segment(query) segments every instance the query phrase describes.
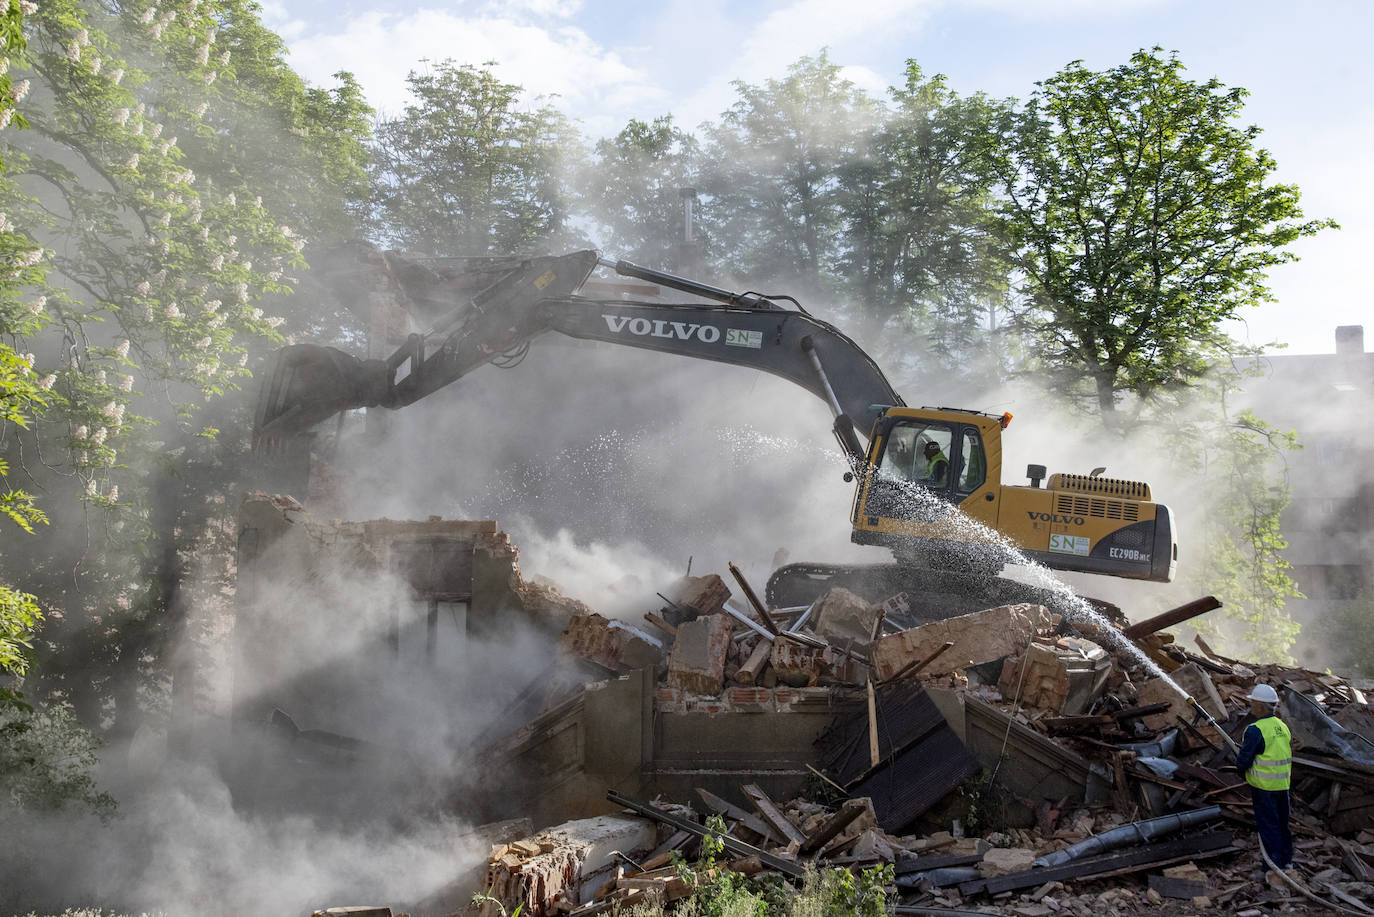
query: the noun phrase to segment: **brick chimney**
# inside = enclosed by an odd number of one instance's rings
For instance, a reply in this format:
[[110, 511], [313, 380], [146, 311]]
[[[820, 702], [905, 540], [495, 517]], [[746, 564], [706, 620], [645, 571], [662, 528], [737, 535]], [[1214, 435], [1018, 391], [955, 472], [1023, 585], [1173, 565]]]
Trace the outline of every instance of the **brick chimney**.
[[1355, 356], [1364, 354], [1364, 331], [1362, 325], [1346, 325], [1337, 327], [1335, 333], [1337, 355], [1344, 356]]

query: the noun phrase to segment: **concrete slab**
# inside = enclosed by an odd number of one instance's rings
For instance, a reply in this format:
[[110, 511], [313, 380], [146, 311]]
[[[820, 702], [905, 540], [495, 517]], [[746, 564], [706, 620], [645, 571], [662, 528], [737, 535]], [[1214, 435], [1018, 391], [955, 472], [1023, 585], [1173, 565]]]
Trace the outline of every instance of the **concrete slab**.
[[947, 642], [955, 645], [939, 656], [923, 673], [927, 675], [945, 674], [970, 665], [983, 663], [1023, 652], [1034, 636], [1052, 632], [1059, 619], [1042, 605], [1018, 604], [999, 607], [923, 625], [881, 638], [873, 643], [870, 651], [876, 678], [881, 681], [894, 676], [908, 664], [927, 658]]

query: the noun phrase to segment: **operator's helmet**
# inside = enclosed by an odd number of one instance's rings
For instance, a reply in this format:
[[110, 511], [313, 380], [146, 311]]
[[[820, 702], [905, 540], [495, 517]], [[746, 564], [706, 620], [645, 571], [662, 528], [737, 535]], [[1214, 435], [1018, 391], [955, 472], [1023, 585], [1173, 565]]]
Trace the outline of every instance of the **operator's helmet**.
[[941, 453], [941, 447], [936, 441], [928, 441], [924, 447], [923, 453], [927, 459], [933, 458]]
[[1272, 686], [1265, 684], [1256, 684], [1247, 697], [1247, 699], [1269, 704], [1275, 704], [1279, 703], [1279, 698], [1276, 691]]

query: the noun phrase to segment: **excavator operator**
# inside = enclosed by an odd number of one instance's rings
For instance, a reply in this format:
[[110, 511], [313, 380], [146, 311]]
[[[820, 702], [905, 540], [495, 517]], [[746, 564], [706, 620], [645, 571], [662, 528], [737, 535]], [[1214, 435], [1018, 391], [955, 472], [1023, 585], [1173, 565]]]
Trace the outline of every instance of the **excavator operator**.
[[925, 483], [929, 486], [937, 488], [945, 486], [947, 479], [949, 463], [939, 444], [933, 440], [926, 443], [922, 451], [927, 463], [925, 471]]

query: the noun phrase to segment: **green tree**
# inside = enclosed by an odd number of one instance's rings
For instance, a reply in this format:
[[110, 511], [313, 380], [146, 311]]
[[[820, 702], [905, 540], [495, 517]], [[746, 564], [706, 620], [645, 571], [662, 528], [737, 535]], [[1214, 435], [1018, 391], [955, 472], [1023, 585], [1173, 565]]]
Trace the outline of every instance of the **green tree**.
[[677, 127], [669, 114], [649, 122], [633, 119], [613, 138], [597, 141], [592, 159], [582, 179], [583, 194], [582, 205], [601, 229], [602, 237], [616, 255], [658, 268], [677, 266], [682, 236], [682, 189], [696, 187], [702, 158], [697, 140]]
[[[47, 389], [33, 368], [34, 356], [17, 352], [13, 344], [42, 326], [39, 312], [22, 301], [22, 286], [42, 281], [45, 272], [42, 249], [18, 231], [5, 214], [0, 214], [0, 311], [0, 437], [7, 429], [27, 428], [32, 414], [40, 411], [48, 404]], [[34, 632], [43, 615], [32, 595], [15, 590], [0, 580], [0, 677], [25, 673]], [[15, 111], [16, 101], [27, 96], [28, 83], [15, 87], [10, 72], [11, 65], [24, 62], [27, 45], [23, 30], [23, 15], [33, 9], [17, 0], [8, 0], [0, 18], [0, 130], [27, 127], [27, 121]], [[48, 520], [31, 493], [10, 486], [8, 464], [0, 454], [0, 527], [10, 523], [29, 533]], [[13, 693], [6, 687], [0, 685], [0, 707], [14, 699]]]
[[1184, 568], [1186, 577], [1198, 593], [1216, 594], [1224, 603], [1222, 617], [1233, 625], [1226, 628], [1225, 636], [1241, 645], [1231, 654], [1260, 661], [1292, 663], [1289, 652], [1300, 630], [1284, 607], [1288, 599], [1302, 597], [1290, 575], [1291, 565], [1282, 556], [1287, 544], [1279, 523], [1291, 496], [1284, 453], [1300, 447], [1294, 433], [1277, 430], [1247, 410], [1236, 417], [1180, 426], [1172, 435], [1189, 461], [1188, 471], [1206, 496], [1191, 562]]
[[579, 140], [571, 122], [549, 105], [522, 108], [522, 87], [500, 81], [490, 70], [445, 60], [422, 72], [412, 71], [407, 79], [414, 100], [399, 117], [382, 120], [376, 130], [374, 235], [400, 249], [440, 255], [511, 254], [544, 242], [556, 248], [572, 237], [566, 226], [571, 195], [567, 179], [579, 151]]
[[[860, 320], [857, 330], [872, 346], [890, 350], [888, 363], [896, 369], [916, 348], [927, 372], [938, 373], [972, 364], [985, 373], [989, 314], [1006, 300], [1008, 268], [990, 224], [990, 195], [999, 140], [994, 126], [1006, 107], [979, 94], [962, 99], [948, 88], [942, 75], [927, 79], [916, 62], [908, 61], [904, 86], [891, 89], [891, 105], [870, 147], [839, 168], [839, 205], [843, 222], [841, 259], [837, 267]], [[901, 347], [884, 347], [898, 328], [903, 331]]]
[[716, 260], [757, 287], [780, 282], [800, 285], [799, 294], [810, 296], [835, 293], [844, 224], [839, 179], [846, 165], [869, 153], [879, 121], [879, 108], [872, 98], [843, 77], [824, 51], [818, 57], [804, 57], [791, 66], [783, 80], [770, 79], [761, 85], [734, 82], [737, 100], [706, 133], [709, 141], [706, 159], [711, 165], [700, 184], [707, 197], [704, 208]]
[[1212, 79], [1200, 83], [1186, 79], [1177, 55], [1139, 50], [1126, 65], [1095, 73], [1077, 61], [1041, 84], [1027, 105], [1005, 128], [1010, 155], [1004, 170], [1005, 203], [1001, 223], [1024, 281], [1019, 316], [1059, 393], [1090, 399], [1108, 429], [1123, 429], [1151, 402], [1194, 383], [1219, 353], [1236, 348], [1221, 328], [1243, 308], [1269, 298], [1265, 270], [1294, 258], [1286, 246], [1333, 223], [1302, 218], [1297, 188], [1274, 181], [1275, 160], [1256, 144], [1260, 128], [1236, 125], [1247, 92]]

